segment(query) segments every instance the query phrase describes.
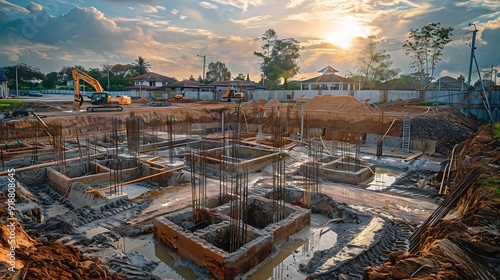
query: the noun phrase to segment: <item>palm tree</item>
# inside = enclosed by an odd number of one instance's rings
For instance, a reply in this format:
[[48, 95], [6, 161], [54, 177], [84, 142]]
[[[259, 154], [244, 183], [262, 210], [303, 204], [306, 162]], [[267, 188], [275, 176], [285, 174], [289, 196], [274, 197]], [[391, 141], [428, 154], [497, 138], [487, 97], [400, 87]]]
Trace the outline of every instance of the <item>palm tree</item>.
[[147, 73], [149, 69], [151, 67], [150, 63], [145, 60], [146, 59], [141, 56], [139, 56], [138, 59], [136, 59], [134, 64], [135, 70], [141, 74], [141, 75]]

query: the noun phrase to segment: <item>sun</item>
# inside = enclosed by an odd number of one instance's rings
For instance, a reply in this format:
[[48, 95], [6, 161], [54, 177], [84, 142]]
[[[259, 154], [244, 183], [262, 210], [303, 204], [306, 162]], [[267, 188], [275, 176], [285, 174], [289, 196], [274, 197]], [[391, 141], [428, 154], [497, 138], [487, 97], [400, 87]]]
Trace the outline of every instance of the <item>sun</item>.
[[334, 45], [338, 46], [346, 50], [350, 48], [355, 37], [365, 37], [369, 36], [370, 28], [362, 25], [354, 19], [343, 21], [342, 20], [339, 24], [335, 24], [329, 28], [327, 35], [325, 37], [325, 41], [329, 42]]

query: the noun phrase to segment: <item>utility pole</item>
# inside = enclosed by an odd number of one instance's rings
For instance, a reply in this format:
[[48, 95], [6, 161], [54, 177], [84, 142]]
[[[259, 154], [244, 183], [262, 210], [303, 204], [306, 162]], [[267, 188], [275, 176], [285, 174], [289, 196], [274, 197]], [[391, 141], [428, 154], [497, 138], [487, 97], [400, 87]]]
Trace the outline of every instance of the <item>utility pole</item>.
[[468, 90], [470, 87], [471, 80], [472, 66], [475, 53], [475, 41], [477, 30], [475, 24], [473, 24], [469, 23], [469, 26], [474, 25], [474, 28], [472, 37], [471, 52], [470, 63], [469, 67], [468, 80]]
[[18, 86], [18, 64], [16, 64], [16, 69], [15, 67], [16, 73], [16, 97], [19, 97]]
[[486, 92], [483, 81], [481, 76], [481, 72], [478, 65], [474, 50], [475, 50], [475, 38], [477, 31], [475, 24], [474, 24], [469, 23], [469, 26], [474, 25], [474, 28], [472, 40], [472, 44], [471, 57], [469, 71], [468, 86], [470, 87], [471, 78], [472, 64], [474, 60], [476, 68], [479, 78], [479, 82], [481, 83], [481, 87], [482, 91], [481, 92], [481, 98], [486, 112], [492, 124], [494, 121], [493, 117], [491, 113], [491, 109]]
[[110, 82], [110, 71], [112, 67], [115, 64], [111, 63], [109, 63], [106, 65], [107, 71], [107, 78], [108, 82], [107, 89], [109, 92]]
[[196, 55], [199, 57], [203, 57], [203, 69], [202, 74], [203, 72], [202, 76], [203, 74], [202, 79], [204, 84], [205, 82], [205, 69], [206, 59], [206, 55]]

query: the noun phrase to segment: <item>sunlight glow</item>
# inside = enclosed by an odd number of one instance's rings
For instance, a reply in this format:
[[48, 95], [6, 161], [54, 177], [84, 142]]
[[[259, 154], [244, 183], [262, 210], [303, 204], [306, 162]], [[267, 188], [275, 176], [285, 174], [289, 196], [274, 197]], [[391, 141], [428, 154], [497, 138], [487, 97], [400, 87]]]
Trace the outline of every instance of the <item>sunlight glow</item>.
[[356, 20], [351, 18], [347, 18], [340, 24], [336, 24], [333, 28], [328, 31], [329, 32], [325, 37], [325, 41], [329, 42], [344, 49], [349, 49], [355, 37], [366, 37], [370, 35], [370, 27], [363, 26]]

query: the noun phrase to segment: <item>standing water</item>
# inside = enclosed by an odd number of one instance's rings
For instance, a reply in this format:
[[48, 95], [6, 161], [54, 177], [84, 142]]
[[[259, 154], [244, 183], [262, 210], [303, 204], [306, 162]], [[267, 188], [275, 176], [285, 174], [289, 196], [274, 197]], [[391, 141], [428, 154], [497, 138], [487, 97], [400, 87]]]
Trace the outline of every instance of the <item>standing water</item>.
[[379, 168], [377, 166], [375, 174], [372, 180], [366, 184], [368, 185], [367, 189], [370, 190], [380, 191], [388, 188], [394, 183], [396, 179], [401, 173], [400, 171], [392, 170], [391, 169]]
[[279, 251], [275, 254], [261, 266], [244, 275], [244, 278], [264, 280], [269, 279], [303, 279], [307, 276], [298, 271], [300, 265], [306, 265], [317, 250], [324, 250], [330, 248], [336, 244], [337, 238], [337, 234], [331, 230], [328, 224], [329, 218], [321, 214], [311, 214], [311, 225], [290, 237], [289, 240], [279, 246]]

